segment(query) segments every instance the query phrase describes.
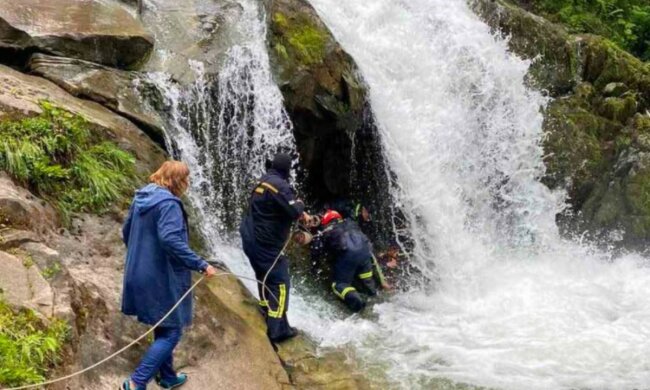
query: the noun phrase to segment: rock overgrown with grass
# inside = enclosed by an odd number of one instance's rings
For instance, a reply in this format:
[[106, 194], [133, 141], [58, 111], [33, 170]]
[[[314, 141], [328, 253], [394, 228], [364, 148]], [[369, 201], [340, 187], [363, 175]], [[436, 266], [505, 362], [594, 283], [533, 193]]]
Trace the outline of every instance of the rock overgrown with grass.
[[57, 206], [65, 220], [74, 212], [88, 212], [101, 213], [105, 211], [115, 202], [121, 201], [133, 188], [135, 181], [135, 157], [93, 130], [83, 118], [56, 107], [47, 102], [41, 102], [43, 113], [38, 116], [17, 120], [7, 120], [0, 123], [0, 169], [4, 170], [14, 179]]

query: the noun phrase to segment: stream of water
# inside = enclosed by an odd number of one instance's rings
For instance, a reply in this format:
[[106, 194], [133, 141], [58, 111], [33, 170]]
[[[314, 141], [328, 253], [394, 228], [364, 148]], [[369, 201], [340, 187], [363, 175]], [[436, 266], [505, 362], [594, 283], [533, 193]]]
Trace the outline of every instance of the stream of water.
[[[451, 381], [505, 389], [641, 389], [650, 386], [650, 270], [648, 260], [635, 255], [613, 258], [609, 254], [560, 237], [553, 216], [565, 206], [564, 193], [550, 191], [538, 181], [543, 175], [541, 109], [547, 102], [539, 93], [525, 89], [523, 81], [529, 64], [508, 53], [506, 42], [492, 36], [463, 0], [310, 0], [346, 50], [355, 58], [370, 89], [370, 99], [389, 165], [398, 183], [392, 195], [403, 207], [415, 243], [413, 262], [431, 282], [376, 305], [368, 315], [348, 317], [322, 296], [299, 286], [293, 293], [289, 316], [292, 323], [308, 333], [324, 347], [353, 347], [365, 368], [384, 371], [396, 388], [429, 389]], [[206, 74], [201, 62], [189, 62], [197, 81], [187, 87], [174, 83], [166, 73], [151, 73], [149, 78], [163, 94], [163, 105], [168, 117], [167, 146], [192, 167], [190, 199], [198, 212], [199, 226], [208, 239], [207, 248], [238, 274], [252, 275], [246, 259], [238, 248], [238, 238], [232, 234], [244, 206], [252, 180], [262, 172], [265, 159], [277, 148], [293, 149], [292, 127], [283, 108], [282, 95], [272, 80], [259, 1], [241, 0], [241, 14], [236, 27], [238, 40], [227, 50], [223, 68], [216, 79]]]
[[[217, 76], [207, 74], [203, 62], [187, 61], [196, 81], [188, 85], [177, 84], [166, 72], [149, 73], [149, 81], [161, 91], [163, 110], [168, 118], [165, 132], [167, 148], [191, 167], [191, 186], [188, 196], [195, 210], [198, 225], [206, 240], [206, 249], [217, 260], [224, 261], [234, 273], [252, 277], [253, 273], [239, 246], [235, 233], [253, 181], [263, 173], [265, 161], [278, 149], [294, 150], [292, 127], [283, 106], [282, 95], [272, 80], [265, 40], [266, 34], [265, 25], [262, 21], [262, 11], [255, 0], [242, 0], [239, 18], [228, 35], [231, 42]], [[246, 281], [253, 292], [255, 286]]]
[[374, 319], [352, 317], [312, 331], [325, 346], [353, 345], [368, 363], [387, 368], [388, 375], [404, 389], [433, 388], [443, 378], [471, 384], [506, 389], [628, 389], [650, 387], [650, 271], [648, 260], [632, 254], [614, 259], [610, 254], [561, 238], [553, 218], [565, 205], [563, 192], [552, 192], [538, 181], [544, 175], [541, 108], [548, 102], [538, 93], [527, 89], [523, 83], [529, 64], [508, 52], [506, 42], [491, 35], [488, 27], [473, 14], [464, 0], [309, 0], [344, 47], [353, 56], [370, 88], [371, 103], [380, 129], [387, 158], [399, 184], [394, 194], [410, 218], [417, 266], [432, 280], [429, 286], [393, 297], [389, 302], [374, 306]]

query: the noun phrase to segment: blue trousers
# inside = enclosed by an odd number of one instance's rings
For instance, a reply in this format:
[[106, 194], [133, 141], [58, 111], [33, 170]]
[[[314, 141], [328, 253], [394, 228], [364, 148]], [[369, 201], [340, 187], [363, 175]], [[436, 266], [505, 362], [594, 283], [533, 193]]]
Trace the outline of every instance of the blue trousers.
[[147, 383], [159, 373], [162, 380], [172, 381], [176, 379], [177, 375], [173, 367], [173, 352], [180, 340], [182, 335], [182, 328], [170, 327], [159, 327], [154, 330], [154, 341], [145, 354], [130, 379], [140, 388], [146, 388]]

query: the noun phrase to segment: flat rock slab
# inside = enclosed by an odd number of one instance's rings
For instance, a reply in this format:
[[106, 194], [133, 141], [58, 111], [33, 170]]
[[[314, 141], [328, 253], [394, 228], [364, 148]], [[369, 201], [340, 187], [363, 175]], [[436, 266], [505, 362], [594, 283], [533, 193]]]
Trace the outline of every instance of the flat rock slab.
[[117, 3], [88, 0], [0, 0], [0, 48], [27, 50], [34, 50], [92, 61], [115, 67], [131, 68], [144, 61], [153, 48], [153, 39], [133, 16]]
[[335, 350], [317, 350], [317, 345], [307, 337], [303, 335], [299, 336], [278, 345], [278, 354], [289, 374], [292, 384], [299, 389], [361, 390], [377, 388], [388, 388], [383, 378], [375, 377], [371, 379], [364, 376], [356, 365], [354, 359], [346, 355], [343, 351]]
[[49, 81], [42, 78], [23, 74], [0, 64], [0, 120], [3, 116], [14, 117], [37, 115], [42, 112], [39, 102], [48, 101], [53, 105], [83, 117], [96, 131], [103, 131], [108, 138], [119, 144], [123, 149], [133, 153], [137, 159], [137, 168], [140, 174], [147, 174], [158, 168], [165, 159], [165, 153], [160, 147], [154, 144], [148, 136], [130, 121], [95, 102], [80, 99], [71, 95], [60, 87]]
[[30, 231], [23, 230], [19, 230], [5, 227], [6, 228], [0, 228], [0, 250], [5, 250], [18, 247], [23, 244], [34, 242], [38, 242], [39, 238], [36, 234]]
[[141, 17], [144, 25], [155, 37], [156, 47], [145, 67], [146, 71], [164, 72], [183, 84], [191, 84], [197, 80], [196, 64], [200, 63], [206, 74], [217, 74], [228, 51], [235, 43], [244, 44], [237, 40], [236, 26], [242, 22], [242, 7], [237, 0], [183, 0], [146, 0]]
[[154, 87], [149, 84], [141, 73], [114, 69], [91, 62], [70, 58], [36, 54], [30, 60], [29, 67], [32, 73], [42, 76], [55, 83], [73, 95], [95, 101], [128, 118], [146, 129], [155, 138], [163, 139], [163, 121], [159, 114], [143, 101], [142, 96], [155, 92]]
[[[56, 227], [58, 218], [55, 211], [46, 203], [35, 197], [27, 190], [16, 185], [5, 173], [0, 171], [0, 224], [6, 228], [10, 227], [19, 228], [26, 228], [40, 234], [44, 234]], [[4, 239], [4, 234], [0, 234], [3, 244], [11, 238]]]
[[10, 304], [19, 307], [27, 307], [38, 311], [46, 317], [52, 316], [53, 301], [54, 297], [52, 290], [35, 265], [23, 264], [23, 261], [17, 257], [5, 252], [0, 251], [0, 289], [2, 289], [4, 299]]

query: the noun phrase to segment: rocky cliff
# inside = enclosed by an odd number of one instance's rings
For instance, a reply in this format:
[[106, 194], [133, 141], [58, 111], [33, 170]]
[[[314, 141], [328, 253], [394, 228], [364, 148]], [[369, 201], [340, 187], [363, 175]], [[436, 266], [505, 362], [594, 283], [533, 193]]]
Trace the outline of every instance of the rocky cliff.
[[370, 108], [366, 84], [362, 78], [354, 61], [344, 50], [310, 4], [304, 0], [275, 0], [270, 2], [268, 9], [268, 44], [275, 80], [283, 94], [287, 111], [292, 121], [302, 172], [302, 180], [311, 200], [317, 204], [339, 198], [352, 198], [363, 202], [372, 211], [376, 229], [372, 234], [375, 239], [386, 238], [391, 222], [390, 185], [379, 135]]

